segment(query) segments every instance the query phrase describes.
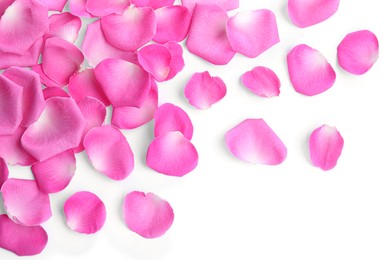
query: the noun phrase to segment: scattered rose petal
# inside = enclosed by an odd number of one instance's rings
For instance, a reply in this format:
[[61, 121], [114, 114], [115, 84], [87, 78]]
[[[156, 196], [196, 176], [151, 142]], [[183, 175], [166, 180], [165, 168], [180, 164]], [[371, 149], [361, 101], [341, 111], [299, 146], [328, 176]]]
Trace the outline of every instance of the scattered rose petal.
[[[225, 10], [228, 11], [236, 9], [239, 7], [239, 0], [213, 0], [211, 4], [217, 5], [221, 7]], [[204, 5], [209, 4], [211, 3], [209, 0], [181, 0], [182, 4], [186, 7], [192, 12], [197, 4], [200, 5], [200, 4]]]
[[69, 6], [70, 12], [74, 15], [81, 17], [84, 17], [89, 18], [93, 17], [87, 10], [86, 8], [87, 0], [69, 0]]
[[46, 6], [47, 6], [50, 11], [60, 11], [60, 12], [64, 9], [65, 3], [66, 5], [67, 0], [39, 0], [40, 2]]
[[171, 54], [171, 61], [169, 66], [170, 70], [166, 80], [172, 79], [173, 78], [183, 69], [185, 65], [183, 57], [183, 50], [181, 46], [176, 42], [172, 42], [172, 41], [164, 44], [165, 47], [167, 47]]
[[174, 2], [174, 0], [131, 0], [131, 3], [135, 4], [135, 6], [140, 7], [150, 7], [154, 9], [162, 8], [163, 7], [168, 6], [172, 6]]
[[281, 83], [278, 77], [271, 69], [265, 67], [259, 66], [247, 72], [242, 75], [241, 80], [242, 84], [255, 94], [259, 96], [268, 98], [270, 97], [279, 96], [280, 92], [280, 87]]
[[9, 173], [7, 165], [3, 158], [0, 157], [0, 191], [1, 189], [1, 188], [4, 182], [8, 179]]
[[42, 64], [37, 64], [32, 66], [32, 70], [38, 74], [39, 74], [40, 78], [40, 83], [49, 88], [51, 87], [58, 88], [62, 87], [57, 83], [51, 79], [44, 73], [42, 68]]
[[58, 14], [54, 14], [49, 17], [49, 31], [45, 34], [45, 38], [55, 37], [59, 37], [72, 43], [74, 43], [78, 36], [80, 29], [82, 25], [81, 19], [79, 17], [75, 16], [68, 12]]
[[115, 0], [111, 1], [93, 0], [87, 0], [86, 5], [86, 10], [91, 14], [98, 17], [102, 17], [106, 16], [110, 14], [119, 14], [123, 12], [130, 4], [129, 0]]
[[16, 54], [8, 52], [4, 52], [0, 50], [0, 69], [5, 69], [12, 66], [29, 67], [34, 65], [37, 64], [41, 51], [43, 42], [42, 38], [39, 38], [25, 53], [21, 54]]
[[51, 87], [43, 89], [43, 95], [45, 100], [46, 100], [52, 97], [69, 97], [68, 93], [64, 90], [60, 88], [56, 87]]
[[166, 80], [170, 72], [171, 54], [169, 50], [165, 46], [157, 44], [151, 44], [141, 48], [138, 53], [138, 60], [143, 69], [150, 73], [156, 81], [161, 82]]

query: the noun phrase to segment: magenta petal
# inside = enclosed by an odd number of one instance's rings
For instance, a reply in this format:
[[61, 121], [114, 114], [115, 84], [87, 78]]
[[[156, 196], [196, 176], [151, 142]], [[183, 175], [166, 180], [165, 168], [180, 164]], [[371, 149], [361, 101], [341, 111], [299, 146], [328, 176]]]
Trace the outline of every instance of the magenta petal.
[[318, 167], [325, 171], [329, 170], [335, 167], [343, 149], [344, 141], [342, 137], [338, 131], [335, 127], [331, 127], [327, 125], [324, 125], [319, 128], [315, 129], [312, 133], [310, 137], [309, 143], [310, 155], [311, 160], [314, 166]]
[[130, 4], [129, 0], [115, 0], [111, 1], [93, 0], [87, 0], [86, 4], [86, 8], [89, 13], [95, 16], [100, 17], [106, 16], [110, 14], [119, 14], [123, 12]]
[[165, 46], [157, 44], [150, 44], [140, 49], [138, 53], [138, 60], [143, 69], [150, 73], [154, 78], [157, 82], [165, 81], [170, 73], [171, 53]]
[[8, 179], [9, 173], [7, 165], [3, 158], [0, 157], [0, 191], [1, 189], [1, 188], [4, 182]]
[[81, 233], [88, 234], [92, 234], [98, 232], [103, 226], [105, 222], [106, 218], [106, 209], [104, 204], [100, 198], [93, 193], [86, 191], [78, 192], [67, 199], [64, 205], [64, 211], [68, 227], [74, 231]]
[[367, 30], [363, 30], [350, 33], [342, 40], [337, 49], [338, 59], [339, 64], [342, 68], [350, 73], [357, 75], [361, 75], [367, 72], [374, 64], [377, 60], [379, 56], [379, 45], [377, 37], [371, 32]]
[[12, 66], [29, 67], [34, 65], [38, 63], [38, 61], [41, 51], [43, 42], [42, 38], [39, 38], [25, 53], [21, 54], [16, 54], [8, 52], [4, 52], [0, 50], [0, 69], [5, 69]]
[[84, 139], [84, 146], [89, 159], [95, 169], [104, 174], [108, 177], [114, 180], [123, 180], [131, 173], [134, 167], [134, 156], [129, 144], [120, 130], [110, 125], [105, 125], [107, 126], [96, 127], [90, 130], [86, 135]]
[[89, 18], [93, 17], [86, 9], [87, 0], [69, 0], [69, 6], [70, 12], [74, 15], [81, 17], [85, 17]]
[[243, 74], [241, 78], [242, 84], [255, 94], [259, 96], [268, 98], [270, 97], [279, 96], [280, 92], [280, 87], [281, 83], [277, 75], [270, 69], [262, 66], [258, 66], [247, 72]]
[[168, 202], [151, 193], [146, 194], [142, 192], [134, 191], [127, 194], [123, 203], [123, 214], [125, 222], [129, 229], [134, 232], [145, 238], [156, 238], [162, 236], [172, 225], [174, 218], [174, 213], [172, 208]]
[[39, 0], [40, 2], [46, 6], [47, 6], [50, 11], [60, 11], [60, 12], [64, 9], [65, 3], [66, 5], [67, 0]]
[[131, 3], [138, 7], [150, 7], [154, 9], [162, 8], [163, 7], [168, 6], [172, 6], [174, 2], [174, 0], [131, 0]]
[[55, 82], [51, 79], [44, 73], [42, 68], [42, 64], [37, 64], [31, 67], [32, 71], [36, 72], [40, 77], [40, 83], [49, 88], [52, 87], [59, 88], [61, 87], [60, 84], [59, 84]]
[[168, 75], [166, 79], [167, 80], [174, 78], [184, 67], [185, 65], [183, 57], [183, 49], [182, 49], [181, 45], [176, 42], [172, 41], [168, 42], [163, 45], [170, 51], [171, 57], [171, 61], [169, 65], [170, 70]]
[[68, 12], [58, 14], [54, 14], [49, 17], [49, 31], [45, 34], [45, 38], [55, 37], [59, 37], [72, 43], [74, 43], [78, 36], [82, 23], [79, 17], [75, 16]]
[[46, 100], [52, 97], [69, 97], [68, 93], [64, 90], [62, 88], [56, 87], [51, 87], [43, 89], [43, 95], [45, 100]]
[[306, 45], [302, 44], [295, 47], [288, 53], [287, 60], [288, 70], [291, 82], [295, 90], [300, 93], [309, 96], [317, 95], [331, 88], [335, 82], [336, 76], [335, 72], [324, 56], [318, 51]]
[[45, 230], [40, 226], [26, 226], [18, 224], [13, 221], [6, 215], [2, 214], [0, 217], [0, 248], [8, 250], [14, 253], [19, 256], [29, 256], [36, 255], [42, 252], [46, 246], [48, 240], [48, 236]]
[[211, 4], [217, 5], [221, 7], [226, 11], [228, 11], [236, 9], [239, 7], [239, 0], [213, 0], [212, 2], [208, 0], [181, 0], [182, 4], [186, 7], [192, 12], [197, 4], [199, 5], [202, 4], [202, 5]]
[[287, 150], [284, 144], [263, 119], [246, 119], [238, 125], [227, 132], [225, 136], [225, 142], [230, 152], [239, 159], [244, 161], [256, 164], [277, 165], [282, 163], [285, 159], [287, 155]]

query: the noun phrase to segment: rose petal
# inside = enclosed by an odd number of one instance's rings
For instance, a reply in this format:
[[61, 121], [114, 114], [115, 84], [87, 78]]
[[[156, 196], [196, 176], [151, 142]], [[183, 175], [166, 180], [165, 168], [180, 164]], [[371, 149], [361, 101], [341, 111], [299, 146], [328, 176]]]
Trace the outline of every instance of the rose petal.
[[46, 100], [52, 97], [69, 97], [68, 93], [64, 90], [58, 87], [51, 87], [43, 89], [43, 95], [45, 100]]
[[141, 66], [148, 72], [153, 76], [156, 81], [161, 82], [166, 80], [170, 72], [171, 54], [170, 52], [165, 46], [157, 44], [150, 44], [140, 49], [138, 53], [138, 59]]
[[53, 87], [56, 88], [60, 88], [61, 86], [61, 85], [55, 82], [51, 79], [43, 72], [42, 66], [41, 64], [37, 64], [32, 66], [32, 70], [37, 73], [40, 77], [40, 83], [49, 88]]
[[174, 2], [174, 0], [131, 0], [131, 3], [138, 7], [150, 7], [154, 9], [162, 8], [163, 7], [168, 6], [172, 6]]
[[168, 75], [166, 79], [167, 80], [174, 78], [184, 67], [185, 65], [183, 57], [183, 50], [180, 44], [171, 41], [164, 44], [164, 45], [170, 52], [171, 56], [171, 60], [169, 66], [170, 70]]
[[47, 6], [50, 11], [57, 11], [61, 12], [64, 8], [65, 4], [66, 4], [67, 0], [39, 0], [40, 2], [46, 6]]
[[87, 0], [69, 0], [69, 6], [70, 12], [74, 15], [81, 17], [84, 17], [89, 18], [93, 17], [86, 9]]
[[78, 36], [82, 23], [79, 17], [75, 16], [68, 12], [58, 14], [54, 14], [49, 17], [49, 31], [45, 34], [45, 38], [55, 37], [59, 37], [72, 43], [74, 43]]
[[279, 96], [280, 92], [280, 87], [281, 83], [278, 77], [271, 69], [265, 67], [259, 66], [247, 72], [242, 75], [241, 80], [242, 84], [255, 94], [259, 96], [268, 98], [270, 97]]
[[[236, 9], [239, 7], [239, 0], [213, 0], [212, 3], [212, 4], [217, 5], [221, 7], [225, 10], [228, 11]], [[201, 4], [203, 5], [210, 4], [210, 1], [208, 0], [181, 0], [183, 6], [187, 7], [187, 8], [192, 12], [197, 4], [199, 5]]]
[[115, 0], [111, 1], [93, 0], [87, 0], [86, 5], [86, 10], [91, 14], [98, 17], [102, 17], [106, 16], [110, 14], [119, 14], [123, 12], [130, 4], [129, 0]]
[[42, 38], [39, 38], [25, 53], [21, 54], [17, 54], [8, 52], [4, 52], [0, 50], [0, 69], [5, 69], [12, 66], [29, 67], [34, 65], [38, 63], [38, 61], [42, 48], [43, 41]]
[[1, 189], [1, 188], [4, 182], [8, 179], [9, 173], [7, 165], [3, 158], [0, 157], [0, 191]]

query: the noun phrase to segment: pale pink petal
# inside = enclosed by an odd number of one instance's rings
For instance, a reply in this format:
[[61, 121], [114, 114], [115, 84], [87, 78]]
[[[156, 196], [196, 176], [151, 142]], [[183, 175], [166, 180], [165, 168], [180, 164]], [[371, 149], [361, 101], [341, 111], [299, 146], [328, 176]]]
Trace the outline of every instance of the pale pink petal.
[[335, 82], [336, 76], [335, 72], [324, 56], [318, 51], [306, 45], [302, 44], [295, 47], [288, 53], [287, 60], [288, 70], [291, 82], [295, 90], [300, 93], [309, 96], [317, 95], [331, 88]]
[[46, 100], [45, 107], [37, 122], [29, 126], [21, 138], [22, 147], [38, 160], [42, 161], [78, 146], [80, 142], [85, 126], [85, 120], [75, 101], [71, 98], [57, 97], [53, 97]]
[[170, 70], [166, 80], [172, 79], [173, 78], [183, 69], [185, 65], [183, 57], [183, 50], [181, 46], [181, 45], [176, 42], [172, 41], [168, 42], [163, 45], [170, 51], [171, 55]]
[[155, 9], [161, 8], [167, 6], [172, 6], [173, 5], [175, 0], [130, 0], [131, 3], [138, 7], [150, 7], [154, 9]]
[[287, 150], [284, 144], [263, 119], [246, 119], [238, 125], [227, 132], [225, 136], [225, 142], [230, 152], [236, 157], [241, 160], [255, 164], [276, 165], [281, 164], [285, 159], [287, 155]]
[[226, 23], [229, 17], [224, 9], [216, 5], [203, 5], [197, 4], [194, 10], [186, 44], [190, 52], [206, 60], [207, 61], [216, 65], [225, 65], [232, 59], [235, 54], [231, 47], [226, 31]]
[[367, 72], [374, 64], [377, 60], [379, 56], [379, 45], [377, 37], [370, 31], [366, 30], [363, 30], [350, 33], [342, 40], [337, 49], [338, 61], [342, 68], [350, 73], [357, 75], [361, 75]]
[[103, 202], [98, 196], [93, 193], [86, 191], [82, 191], [74, 194], [65, 201], [64, 207], [64, 211], [66, 219], [66, 222], [69, 228], [79, 233], [92, 234], [98, 232], [103, 226], [105, 222], [106, 218], [106, 210], [105, 206]]
[[165, 46], [157, 44], [150, 44], [140, 49], [138, 53], [138, 60], [143, 69], [150, 73], [154, 78], [157, 82], [165, 81], [170, 73], [171, 53]]
[[114, 180], [123, 180], [131, 173], [134, 167], [134, 156], [129, 144], [120, 130], [110, 125], [105, 125], [107, 126], [96, 127], [90, 130], [86, 135], [84, 139], [84, 146], [89, 159], [95, 169], [104, 174], [108, 177]]
[[155, 122], [154, 129], [154, 133], [155, 137], [159, 136], [168, 132], [178, 131], [182, 133], [187, 140], [191, 140], [193, 133], [193, 126], [191, 120], [185, 111], [179, 107], [174, 105], [170, 103], [165, 103], [159, 107], [156, 111], [154, 115]]
[[60, 12], [64, 9], [65, 3], [66, 5], [67, 0], [39, 0], [41, 3], [48, 7], [49, 10], [54, 11], [60, 11]]
[[64, 90], [58, 87], [51, 87], [43, 89], [43, 95], [45, 100], [46, 100], [52, 97], [69, 97], [68, 93]]
[[76, 42], [82, 23], [79, 17], [75, 16], [68, 12], [58, 14], [54, 14], [49, 17], [49, 31], [45, 34], [45, 38], [55, 37], [59, 37], [72, 43]]
[[3, 158], [0, 157], [0, 191], [1, 189], [1, 188], [4, 182], [8, 179], [9, 173], [7, 165]]
[[277, 75], [270, 69], [262, 66], [258, 66], [247, 72], [242, 75], [241, 80], [242, 84], [255, 94], [261, 97], [265, 97], [267, 98], [272, 97], [279, 96], [280, 92], [280, 87], [281, 83]]
[[109, 1], [101, 0], [87, 0], [86, 4], [86, 8], [89, 13], [95, 16], [100, 17], [106, 16], [110, 14], [119, 14], [123, 12], [130, 4], [129, 0], [113, 0]]
[[192, 12], [197, 4], [203, 4], [201, 5], [212, 4], [217, 5], [221, 7], [225, 10], [228, 11], [236, 9], [239, 7], [239, 0], [213, 0], [212, 2], [208, 0], [181, 0], [182, 4], [186, 7]]
[[108, 42], [117, 48], [127, 51], [134, 51], [141, 47], [152, 39], [156, 31], [156, 17], [153, 9], [149, 7], [142, 7], [138, 8], [132, 5], [125, 10], [123, 14], [112, 14], [101, 18], [101, 27], [105, 37]]
[[44, 249], [48, 241], [48, 236], [45, 230], [40, 226], [26, 226], [18, 224], [13, 221], [6, 215], [2, 214], [0, 217], [0, 248], [10, 251], [14, 253], [19, 256], [30, 256], [40, 254]]
[[288, 14], [292, 22], [297, 26], [301, 28], [308, 27], [317, 24], [326, 20], [332, 16], [337, 10], [339, 5], [340, 0], [312, 0], [308, 1], [304, 0], [288, 0]]
[[40, 75], [40, 83], [49, 88], [53, 87], [56, 88], [60, 88], [61, 86], [61, 85], [55, 82], [47, 76], [44, 72], [42, 68], [42, 64], [38, 64], [31, 67], [33, 71]]
[[167, 175], [180, 177], [185, 175], [195, 169], [198, 163], [198, 154], [193, 144], [179, 131], [167, 132], [156, 137], [149, 146], [146, 157], [146, 164], [152, 169], [160, 173]]
[[69, 0], [69, 6], [70, 12], [74, 15], [81, 17], [84, 17], [89, 18], [93, 17], [87, 10], [86, 8], [87, 0]]
[[29, 226], [33, 226], [38, 225], [48, 220], [52, 216], [49, 195], [39, 190], [36, 181], [10, 178], [3, 185], [1, 189], [5, 209], [10, 218], [17, 223]]
[[226, 86], [222, 79], [218, 77], [212, 77], [206, 70], [205, 72], [192, 74], [193, 75], [187, 84], [186, 84], [184, 92], [185, 96], [189, 101], [189, 103], [198, 109], [207, 109], [211, 107], [215, 103], [221, 100], [225, 96], [227, 91]]
[[111, 58], [103, 61], [95, 68], [95, 75], [103, 90], [111, 104], [115, 107], [126, 106], [141, 107], [149, 92], [151, 83], [149, 74], [137, 65], [120, 59]]
[[228, 19], [227, 24], [227, 35], [230, 43], [233, 50], [238, 52], [248, 57], [253, 58], [258, 56], [280, 41], [277, 27], [276, 18], [272, 11], [265, 9], [256, 10], [245, 12], [241, 12]]
[[0, 50], [0, 69], [5, 69], [12, 66], [29, 67], [34, 65], [38, 63], [38, 61], [42, 48], [43, 43], [43, 39], [39, 38], [25, 53], [21, 54], [17, 54], [8, 52], [4, 52]]
[[335, 167], [343, 149], [344, 141], [341, 135], [335, 127], [331, 127], [327, 125], [323, 125], [313, 131], [310, 137], [309, 143], [310, 155], [311, 160], [314, 166], [318, 167], [325, 171], [330, 170]]

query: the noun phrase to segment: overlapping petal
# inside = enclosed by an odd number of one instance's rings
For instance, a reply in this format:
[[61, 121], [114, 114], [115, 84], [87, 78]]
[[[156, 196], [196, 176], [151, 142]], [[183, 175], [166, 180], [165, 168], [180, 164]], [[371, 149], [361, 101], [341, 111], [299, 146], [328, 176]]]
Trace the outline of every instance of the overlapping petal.
[[170, 64], [172, 59], [170, 51], [165, 46], [158, 44], [151, 44], [141, 48], [138, 53], [138, 60], [143, 69], [150, 73], [154, 78], [158, 82], [164, 81], [167, 79], [170, 72]]
[[55, 37], [59, 37], [72, 43], [74, 43], [78, 36], [82, 23], [79, 17], [75, 16], [68, 12], [57, 14], [52, 14], [49, 18], [49, 31], [45, 34], [45, 38]]
[[89, 13], [93, 15], [93, 16], [102, 17], [106, 16], [110, 14], [119, 14], [123, 12], [130, 4], [129, 0], [113, 0], [109, 1], [95, 0], [87, 0], [86, 3], [86, 9]]
[[211, 2], [207, 0], [181, 0], [182, 4], [186, 7], [192, 12], [197, 4], [199, 5], [201, 4], [205, 5], [206, 4], [211, 4], [217, 5], [221, 7], [225, 10], [228, 11], [236, 9], [239, 7], [239, 0], [215, 0]]
[[40, 2], [46, 6], [47, 6], [50, 11], [61, 11], [63, 10], [65, 5], [67, 1], [68, 0], [39, 0]]
[[43, 95], [45, 100], [46, 100], [52, 97], [69, 97], [68, 93], [64, 90], [62, 88], [56, 87], [51, 87], [43, 89]]
[[9, 173], [7, 165], [3, 158], [0, 157], [0, 191], [1, 189], [1, 188], [4, 182], [8, 179]]
[[93, 17], [87, 10], [86, 8], [87, 0], [69, 0], [69, 6], [70, 12], [74, 15], [81, 17], [84, 17], [89, 18]]
[[38, 61], [42, 48], [43, 43], [43, 39], [39, 38], [27, 51], [22, 54], [17, 54], [9, 52], [4, 52], [0, 50], [0, 69], [4, 69], [8, 68], [12, 66], [29, 67], [34, 65], [38, 63]]

